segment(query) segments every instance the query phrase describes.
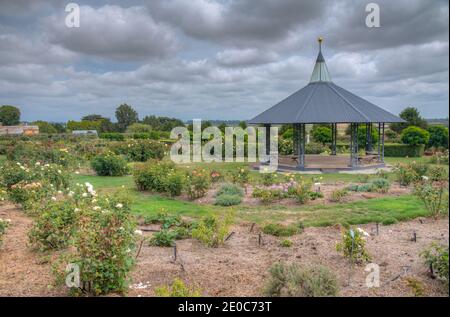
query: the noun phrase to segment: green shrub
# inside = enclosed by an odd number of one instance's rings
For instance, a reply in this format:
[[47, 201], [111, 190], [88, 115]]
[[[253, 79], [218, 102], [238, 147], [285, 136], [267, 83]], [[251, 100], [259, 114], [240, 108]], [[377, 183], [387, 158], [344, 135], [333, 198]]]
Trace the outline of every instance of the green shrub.
[[288, 239], [285, 239], [281, 241], [280, 244], [281, 247], [289, 248], [290, 247], [294, 244], [293, 243], [292, 241]]
[[125, 135], [121, 133], [101, 133], [99, 137], [103, 139], [105, 139], [113, 141], [124, 141], [125, 139]]
[[265, 287], [264, 292], [265, 296], [278, 297], [329, 297], [338, 295], [338, 286], [337, 279], [330, 270], [323, 266], [320, 266], [301, 268], [296, 264], [294, 263], [290, 265], [282, 263], [274, 263], [269, 271], [270, 275]]
[[390, 180], [388, 180], [384, 178], [377, 178], [370, 181], [370, 184], [372, 184], [372, 190], [375, 191], [382, 193], [387, 193], [389, 190], [391, 185], [389, 181]]
[[96, 173], [100, 176], [123, 176], [129, 174], [129, 168], [125, 159], [120, 156], [108, 153], [103, 155], [96, 156], [91, 162], [91, 166]]
[[50, 185], [50, 184], [38, 181], [34, 182], [21, 181], [19, 183], [12, 185], [8, 192], [8, 196], [9, 200], [17, 204], [20, 204], [24, 210], [30, 210], [34, 205], [34, 203], [42, 201], [50, 197], [54, 192]]
[[45, 144], [26, 142], [21, 142], [11, 148], [10, 149], [7, 155], [8, 160], [22, 163], [31, 166], [38, 162], [44, 164], [56, 164], [64, 167], [68, 167], [73, 166], [76, 162], [76, 156], [74, 153], [70, 153], [67, 148], [59, 148], [55, 147]]
[[244, 186], [248, 184], [250, 180], [250, 172], [248, 168], [239, 168], [231, 172], [230, 173], [231, 179], [234, 184], [238, 184], [242, 186]]
[[197, 169], [190, 172], [187, 176], [186, 182], [187, 194], [191, 200], [197, 199], [205, 196], [210, 186], [210, 175], [206, 170], [202, 169]]
[[427, 129], [430, 135], [429, 141], [428, 143], [428, 147], [442, 147], [447, 149], [449, 146], [449, 131], [447, 127], [438, 125], [432, 125]]
[[429, 144], [430, 136], [429, 132], [421, 128], [414, 126], [409, 126], [402, 131], [401, 136], [401, 140], [404, 144], [413, 145], [425, 145]]
[[242, 197], [244, 196], [244, 191], [241, 187], [234, 184], [228, 183], [226, 183], [221, 186], [215, 194], [216, 197], [223, 195], [236, 195]]
[[330, 127], [324, 126], [314, 126], [311, 132], [312, 132], [312, 137], [314, 141], [323, 144], [330, 143], [332, 140], [332, 131]]
[[144, 222], [146, 225], [151, 224], [157, 224], [155, 223], [161, 224], [162, 229], [168, 229], [175, 226], [179, 226], [182, 225], [182, 220], [180, 216], [179, 215], [169, 214], [165, 212], [160, 212], [155, 215], [147, 216], [144, 218]]
[[448, 179], [448, 172], [447, 168], [440, 166], [433, 166], [428, 169], [428, 173], [427, 174], [432, 181], [443, 181]]
[[187, 286], [183, 281], [177, 278], [173, 281], [172, 285], [168, 286], [164, 286], [156, 288], [155, 291], [156, 296], [163, 297], [200, 297], [202, 292], [198, 289]]
[[169, 247], [173, 246], [174, 241], [176, 237], [176, 233], [173, 231], [165, 229], [162, 230], [154, 234], [150, 240], [150, 245], [155, 246], [165, 247]]
[[448, 294], [449, 288], [449, 247], [446, 245], [441, 245], [434, 242], [431, 246], [422, 252], [421, 255], [424, 259], [427, 265], [432, 268], [433, 272], [437, 277], [439, 279], [444, 283], [445, 288]]
[[69, 245], [74, 233], [77, 216], [76, 210], [77, 206], [72, 199], [64, 199], [59, 201], [49, 201], [45, 204], [41, 206], [33, 225], [28, 234], [29, 240], [32, 246], [42, 251], [63, 249]]
[[310, 181], [301, 179], [297, 184], [294, 189], [294, 193], [293, 191], [294, 196], [300, 204], [304, 204], [310, 200], [311, 198], [311, 190], [312, 184]]
[[134, 123], [130, 125], [129, 125], [126, 130], [127, 133], [148, 133], [152, 131], [152, 127], [150, 125], [138, 123]]
[[277, 177], [277, 173], [267, 172], [261, 174], [261, 181], [263, 185], [268, 186], [273, 185]]
[[275, 223], [269, 223], [271, 224], [266, 224], [262, 229], [263, 233], [279, 237], [283, 237], [292, 236], [296, 234], [300, 234], [304, 229], [303, 224], [301, 223], [286, 225]]
[[95, 295], [105, 294], [111, 292], [124, 292], [127, 288], [127, 283], [131, 269], [134, 264], [134, 257], [131, 252], [135, 249], [136, 234], [134, 218], [130, 211], [128, 203], [118, 200], [119, 195], [113, 195], [100, 199], [97, 203], [101, 210], [89, 208], [82, 210], [79, 216], [74, 241], [74, 252], [70, 259], [70, 263], [78, 264], [80, 268], [80, 282], [87, 283], [91, 286], [91, 292]]
[[415, 183], [414, 189], [414, 193], [424, 204], [426, 208], [432, 216], [437, 217], [441, 214], [445, 214], [448, 213], [448, 190], [447, 185], [443, 182], [434, 183], [431, 181], [422, 181]]
[[394, 172], [395, 170], [395, 177], [397, 182], [402, 186], [409, 186], [410, 184], [418, 179], [418, 175], [416, 173], [409, 165], [405, 164], [400, 164], [395, 167]]
[[330, 150], [330, 148], [324, 144], [311, 142], [305, 145], [305, 154], [320, 154], [331, 151]]
[[330, 201], [335, 202], [342, 202], [344, 198], [348, 195], [348, 190], [346, 189], [337, 189], [331, 193]]
[[354, 228], [347, 229], [343, 232], [342, 241], [336, 245], [337, 252], [342, 252], [344, 256], [354, 262], [358, 263], [362, 263], [370, 261], [370, 257], [365, 248], [365, 240], [363, 234], [358, 230], [354, 230]]
[[225, 239], [229, 232], [229, 228], [232, 222], [232, 218], [231, 214], [226, 217], [222, 219], [215, 216], [208, 216], [201, 219], [196, 226], [192, 231], [192, 237], [198, 240], [204, 244], [209, 247], [217, 247], [224, 242]]
[[223, 206], [227, 207], [228, 206], [232, 206], [239, 205], [242, 201], [242, 197], [238, 195], [220, 194], [222, 195], [217, 196], [215, 201], [215, 205]]
[[164, 156], [165, 150], [165, 146], [161, 143], [156, 141], [148, 140], [131, 140], [124, 142], [120, 142], [110, 145], [110, 150], [119, 155], [125, 155], [128, 161], [135, 162], [145, 162], [151, 159], [156, 159], [161, 160]]
[[168, 193], [172, 196], [179, 196], [183, 189], [185, 181], [185, 176], [183, 172], [179, 170], [173, 162], [165, 161], [152, 161], [140, 165], [136, 165], [133, 174], [134, 180], [138, 190], [143, 191], [147, 190], [164, 193]]
[[384, 150], [385, 157], [422, 157], [424, 154], [425, 146], [422, 144], [418, 145], [396, 144], [385, 144], [385, 152]]

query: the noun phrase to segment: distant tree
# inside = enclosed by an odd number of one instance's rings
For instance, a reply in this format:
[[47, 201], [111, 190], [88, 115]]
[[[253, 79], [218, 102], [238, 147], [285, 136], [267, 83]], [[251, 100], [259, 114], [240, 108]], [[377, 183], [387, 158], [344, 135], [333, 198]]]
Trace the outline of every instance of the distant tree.
[[183, 121], [180, 120], [175, 118], [163, 117], [158, 117], [154, 115], [150, 115], [152, 116], [146, 116], [142, 121], [142, 123], [146, 124], [151, 126], [153, 130], [158, 131], [165, 131], [170, 132], [173, 128], [178, 127], [182, 127], [185, 125]]
[[5, 126], [18, 125], [20, 122], [20, 118], [21, 114], [20, 110], [16, 107], [8, 105], [4, 105], [0, 107], [0, 122]]
[[447, 127], [439, 125], [434, 125], [429, 127], [427, 131], [429, 132], [430, 136], [430, 138], [428, 144], [429, 147], [443, 147], [448, 148], [449, 144], [449, 131]]
[[403, 123], [394, 123], [390, 125], [390, 128], [394, 131], [398, 133], [400, 133], [406, 128], [410, 126], [414, 126], [419, 127], [423, 129], [426, 129], [428, 125], [427, 121], [423, 118], [421, 117], [420, 113], [417, 108], [413, 107], [407, 107], [398, 115], [407, 122]]
[[125, 131], [128, 126], [134, 123], [138, 122], [138, 113], [130, 106], [126, 104], [122, 104], [117, 108], [115, 113], [118, 124], [119, 130], [123, 132], [124, 131]]
[[413, 145], [418, 145], [422, 144], [427, 145], [429, 141], [430, 137], [430, 136], [429, 132], [419, 127], [414, 126], [410, 126], [408, 127], [402, 131], [401, 135], [401, 139], [404, 144]]
[[247, 128], [247, 124], [246, 121], [240, 121], [238, 125], [240, 127], [245, 130]]
[[54, 128], [56, 131], [56, 133], [65, 133], [66, 131], [66, 125], [62, 123], [61, 123], [53, 122], [55, 123], [50, 123]]
[[102, 121], [68, 121], [67, 125], [67, 129], [70, 131], [79, 130], [95, 130], [100, 131], [100, 126], [101, 128]]
[[97, 121], [106, 120], [104, 119], [109, 120], [109, 119], [102, 116], [98, 114], [89, 114], [91, 115], [87, 115], [83, 117], [82, 117], [81, 121]]
[[58, 133], [58, 132], [55, 127], [51, 124], [45, 121], [38, 120], [38, 121], [33, 122], [32, 125], [35, 125], [39, 127], [39, 131], [40, 133], [49, 134], [53, 134]]
[[139, 123], [134, 123], [127, 127], [127, 128], [126, 132], [131, 133], [148, 133], [152, 131], [152, 127], [150, 125]]

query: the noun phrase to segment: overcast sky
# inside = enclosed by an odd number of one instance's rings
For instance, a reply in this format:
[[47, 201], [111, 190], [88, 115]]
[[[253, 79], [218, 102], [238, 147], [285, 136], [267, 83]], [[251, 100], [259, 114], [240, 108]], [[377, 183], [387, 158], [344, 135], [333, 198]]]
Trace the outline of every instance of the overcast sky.
[[[115, 107], [125, 102], [133, 106], [142, 117], [153, 114], [189, 119], [248, 119], [280, 101], [308, 83], [317, 53], [317, 36], [324, 36], [323, 53], [333, 80], [338, 85], [396, 114], [407, 106], [416, 106], [426, 118], [448, 117], [449, 87], [449, 9], [447, 0], [350, 1], [312, 0], [220, 0], [74, 1], [81, 6], [80, 28], [67, 28], [65, 6], [70, 1], [0, 0], [0, 104], [10, 104], [20, 107], [23, 120], [42, 120], [56, 121], [77, 120], [83, 115], [97, 113], [113, 118]], [[367, 28], [365, 7], [371, 1], [380, 5], [381, 28]]]

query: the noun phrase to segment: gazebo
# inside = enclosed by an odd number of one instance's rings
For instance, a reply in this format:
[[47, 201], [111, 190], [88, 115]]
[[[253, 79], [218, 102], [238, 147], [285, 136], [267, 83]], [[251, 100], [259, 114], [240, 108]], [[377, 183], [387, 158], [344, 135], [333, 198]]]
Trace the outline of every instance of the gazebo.
[[[308, 161], [319, 158], [305, 155], [306, 133], [305, 124], [330, 124], [332, 131], [331, 154], [326, 165], [329, 169], [333, 167], [333, 162], [342, 162], [343, 157], [338, 158], [336, 154], [337, 124], [350, 124], [350, 156], [348, 165], [346, 164], [345, 169], [360, 169], [370, 166], [371, 168], [384, 166], [385, 123], [404, 122], [404, 120], [394, 115], [366, 100], [346, 90], [332, 82], [331, 78], [322, 53], [322, 38], [319, 38], [319, 52], [309, 84], [272, 107], [250, 120], [248, 124], [262, 125], [266, 126], [266, 134], [269, 135], [271, 125], [293, 124], [293, 134], [294, 154], [293, 159], [296, 163], [293, 168], [299, 170], [312, 170], [320, 168], [320, 163], [309, 166]], [[365, 147], [366, 156], [375, 157], [376, 164], [369, 164], [364, 166], [362, 159], [359, 155], [358, 132], [361, 126], [365, 127], [366, 142]], [[371, 139], [372, 131], [374, 124], [378, 129], [378, 150], [373, 152], [373, 143]], [[267, 141], [266, 150], [268, 155], [270, 147]]]

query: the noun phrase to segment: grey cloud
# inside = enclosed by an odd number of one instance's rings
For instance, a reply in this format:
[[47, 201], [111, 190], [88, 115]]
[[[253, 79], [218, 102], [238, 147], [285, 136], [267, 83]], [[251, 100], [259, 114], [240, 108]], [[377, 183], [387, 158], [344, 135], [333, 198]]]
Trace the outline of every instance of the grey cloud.
[[216, 60], [218, 64], [222, 66], [231, 67], [250, 66], [264, 64], [276, 61], [279, 57], [276, 53], [269, 51], [264, 51], [253, 48], [246, 49], [228, 49], [220, 52], [216, 54]]
[[47, 19], [46, 24], [49, 39], [51, 43], [60, 45], [72, 51], [84, 54], [124, 61], [138, 61], [156, 58], [162, 58], [172, 55], [179, 49], [179, 45], [171, 29], [160, 23], [156, 23], [144, 7], [135, 7], [125, 8], [107, 5], [97, 9], [87, 6], [80, 6], [80, 28], [67, 28], [64, 21], [65, 15], [55, 15]]

